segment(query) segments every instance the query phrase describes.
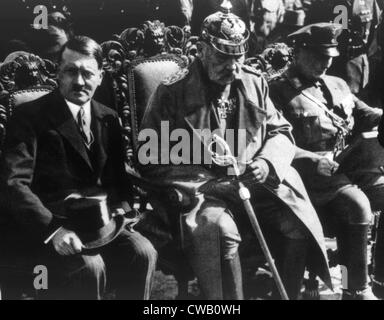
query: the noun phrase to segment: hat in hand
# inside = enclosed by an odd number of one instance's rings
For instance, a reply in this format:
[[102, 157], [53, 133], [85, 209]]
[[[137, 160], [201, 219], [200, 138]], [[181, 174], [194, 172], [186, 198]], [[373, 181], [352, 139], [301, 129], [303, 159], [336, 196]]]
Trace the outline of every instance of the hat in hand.
[[85, 196], [78, 194], [72, 194], [65, 199], [65, 208], [67, 217], [67, 221], [64, 226], [66, 228], [75, 232], [82, 242], [84, 246], [83, 250], [85, 251], [100, 248], [112, 242], [120, 233], [124, 228], [125, 224], [125, 220], [124, 216], [120, 215], [113, 217], [107, 205], [107, 195]]

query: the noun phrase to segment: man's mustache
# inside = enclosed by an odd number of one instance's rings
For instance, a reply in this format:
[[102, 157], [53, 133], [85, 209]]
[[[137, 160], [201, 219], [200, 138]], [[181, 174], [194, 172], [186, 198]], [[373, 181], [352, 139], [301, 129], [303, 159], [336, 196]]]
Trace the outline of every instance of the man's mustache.
[[85, 86], [77, 85], [73, 85], [72, 88], [72, 90], [76, 92], [87, 91]]

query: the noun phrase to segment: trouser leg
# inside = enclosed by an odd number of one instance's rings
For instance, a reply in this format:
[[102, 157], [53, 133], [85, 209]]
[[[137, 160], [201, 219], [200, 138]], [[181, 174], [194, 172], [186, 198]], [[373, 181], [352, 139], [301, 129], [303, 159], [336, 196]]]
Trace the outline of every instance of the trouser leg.
[[39, 297], [43, 299], [76, 300], [98, 300], [102, 299], [105, 292], [106, 284], [106, 270], [104, 262], [100, 255], [86, 256], [87, 255], [60, 256], [55, 252], [51, 252], [43, 259], [41, 264], [47, 266], [48, 274], [48, 290], [43, 290], [39, 291]]
[[374, 265], [373, 286], [374, 292], [379, 298], [384, 298], [384, 214], [383, 212], [380, 214], [378, 226], [376, 233], [376, 240], [373, 259], [374, 261]]
[[380, 214], [376, 232], [376, 236], [373, 255], [373, 291], [378, 298], [384, 299], [384, 184], [382, 184], [383, 177], [381, 177], [377, 185], [372, 186], [366, 189], [366, 192], [371, 202], [372, 209], [380, 212]]
[[365, 292], [369, 288], [368, 283], [368, 264], [367, 253], [369, 224], [371, 213], [371, 206], [368, 198], [361, 190], [356, 187], [351, 187], [342, 191], [329, 205], [332, 212], [338, 215], [338, 225], [337, 239], [340, 261], [340, 265], [345, 266], [345, 272], [343, 272], [343, 276], [347, 275], [347, 287], [344, 293], [344, 298], [360, 299], [371, 298], [371, 293]]
[[297, 300], [299, 297], [302, 285], [306, 264], [307, 253], [308, 247], [308, 240], [293, 239], [285, 238], [282, 244], [283, 247], [281, 251], [282, 253], [277, 262], [278, 269], [282, 280], [289, 298], [289, 299], [293, 300]]
[[273, 242], [267, 237], [268, 244], [273, 253], [278, 271], [285, 288], [290, 299], [294, 300], [299, 298], [307, 260], [308, 250], [308, 245], [310, 242], [309, 232], [304, 225], [292, 211], [285, 205], [277, 200], [273, 195], [268, 192], [262, 190], [254, 195], [253, 206], [258, 215], [263, 230], [272, 230], [275, 238]]
[[221, 300], [228, 297], [235, 299], [243, 299], [242, 286], [242, 281], [240, 263], [238, 255], [238, 247], [241, 240], [236, 224], [226, 209], [225, 204], [219, 201], [209, 200], [202, 204], [200, 211], [197, 213], [196, 224], [191, 230], [192, 246], [186, 250], [193, 269], [198, 279], [200, 287], [206, 299], [211, 300]]
[[157, 261], [157, 253], [150, 242], [144, 237], [140, 233], [124, 230], [116, 239], [103, 249], [101, 253], [107, 266], [108, 275], [108, 279], [111, 289], [116, 290], [116, 298], [128, 300], [149, 300]]
[[368, 224], [356, 225], [349, 225], [349, 239], [350, 252], [348, 256], [347, 264], [348, 280], [348, 289], [351, 291], [364, 291], [368, 286], [368, 274], [367, 251], [367, 247], [368, 241], [367, 237], [369, 226]]
[[223, 286], [224, 294], [224, 300], [242, 300], [244, 299], [242, 279], [242, 272], [241, 267], [240, 258], [237, 252], [232, 259], [224, 259], [222, 262]]

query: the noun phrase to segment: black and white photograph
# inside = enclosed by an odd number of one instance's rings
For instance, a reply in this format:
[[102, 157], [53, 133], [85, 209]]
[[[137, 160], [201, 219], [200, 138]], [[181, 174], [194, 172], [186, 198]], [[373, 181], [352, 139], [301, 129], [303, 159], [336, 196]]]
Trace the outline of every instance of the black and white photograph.
[[240, 300], [352, 300], [384, 300], [384, 0], [0, 0], [0, 300], [109, 300], [142, 301], [134, 311], [147, 319], [228, 315], [236, 318], [246, 313]]

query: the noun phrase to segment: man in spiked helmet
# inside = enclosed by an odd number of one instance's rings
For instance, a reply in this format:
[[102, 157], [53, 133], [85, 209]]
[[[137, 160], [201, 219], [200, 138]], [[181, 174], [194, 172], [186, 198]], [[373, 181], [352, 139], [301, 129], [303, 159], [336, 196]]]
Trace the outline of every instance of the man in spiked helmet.
[[[164, 148], [159, 147], [142, 166], [142, 175], [165, 187], [175, 187], [182, 192], [184, 198], [190, 199], [189, 206], [182, 206], [182, 223], [183, 247], [204, 294], [207, 299], [243, 299], [242, 276], [239, 251], [242, 235], [249, 234], [250, 227], [230, 171], [212, 163], [210, 155], [205, 158], [208, 143], [213, 136], [205, 137], [203, 132], [215, 133], [230, 143], [232, 133], [236, 142], [232, 144], [242, 171], [242, 178], [251, 191], [253, 207], [265, 230], [272, 230], [265, 235], [276, 235], [277, 244], [273, 251], [281, 277], [290, 298], [298, 298], [309, 252], [322, 279], [331, 286], [324, 244], [322, 228], [298, 174], [291, 166], [295, 151], [290, 125], [276, 110], [269, 97], [267, 83], [258, 72], [243, 64], [248, 48], [249, 32], [241, 19], [231, 13], [230, 1], [224, 1], [221, 11], [207, 17], [203, 23], [198, 48], [198, 58], [186, 69], [160, 85], [149, 104], [141, 129], [153, 130], [160, 136], [163, 124], [168, 122], [170, 131], [185, 130], [193, 137], [198, 136], [198, 144], [183, 154], [179, 164], [159, 164], [159, 155], [164, 152]], [[178, 155], [170, 153], [166, 155], [172, 160]], [[162, 201], [164, 205], [172, 212], [172, 206]], [[170, 151], [175, 144], [173, 138], [170, 143]], [[196, 159], [197, 154], [201, 154], [201, 159]], [[145, 162], [139, 157], [140, 164]]]

